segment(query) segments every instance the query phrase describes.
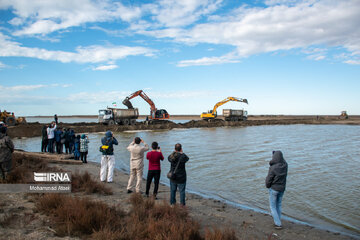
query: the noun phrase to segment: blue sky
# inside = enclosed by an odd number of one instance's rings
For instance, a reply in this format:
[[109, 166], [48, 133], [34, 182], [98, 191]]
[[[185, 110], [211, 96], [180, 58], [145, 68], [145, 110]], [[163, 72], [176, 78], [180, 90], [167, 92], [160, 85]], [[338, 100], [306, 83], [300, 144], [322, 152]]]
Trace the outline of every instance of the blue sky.
[[[0, 109], [15, 112], [17, 116], [50, 115], [97, 114], [98, 110], [117, 102], [119, 107], [125, 107], [120, 102], [129, 94], [141, 89], [154, 101], [157, 107], [167, 109], [170, 114], [199, 114], [212, 108], [215, 103], [229, 96], [248, 98], [249, 105], [231, 102], [220, 108], [248, 109], [249, 114], [338, 114], [345, 109], [350, 114], [360, 114], [360, 13], [360, 0], [274, 0], [238, 1], [216, 0], [104, 1], [78, 0], [0, 0]], [[149, 106], [139, 97], [131, 101], [141, 114], [149, 114]]]

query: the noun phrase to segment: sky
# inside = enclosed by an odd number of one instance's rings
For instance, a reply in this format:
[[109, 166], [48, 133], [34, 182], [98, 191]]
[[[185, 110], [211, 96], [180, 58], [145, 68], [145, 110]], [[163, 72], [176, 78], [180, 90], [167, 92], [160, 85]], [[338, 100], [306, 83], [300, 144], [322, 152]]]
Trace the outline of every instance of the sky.
[[[125, 97], [138, 90], [142, 90], [155, 102], [157, 109], [165, 109], [171, 114], [200, 114], [209, 110], [218, 102], [230, 96], [247, 99], [249, 103], [229, 102], [218, 109], [219, 114], [224, 109], [246, 109], [250, 115], [272, 114], [307, 115], [339, 115], [344, 109], [351, 115], [360, 115], [360, 0], [181, 0], [138, 1], [134, 0], [113, 1], [77, 0], [0, 0], [0, 109], [13, 112], [18, 116], [55, 115], [95, 115], [101, 109], [115, 105], [122, 108], [126, 108], [121, 102]], [[139, 109], [140, 114], [149, 114], [149, 105], [138, 96], [130, 101]]]

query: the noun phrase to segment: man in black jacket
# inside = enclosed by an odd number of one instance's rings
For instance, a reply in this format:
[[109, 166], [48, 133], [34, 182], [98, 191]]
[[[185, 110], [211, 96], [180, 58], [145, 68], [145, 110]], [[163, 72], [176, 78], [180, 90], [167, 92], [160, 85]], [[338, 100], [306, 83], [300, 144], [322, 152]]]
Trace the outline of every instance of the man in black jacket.
[[283, 157], [282, 151], [273, 151], [272, 159], [269, 163], [270, 167], [269, 166], [269, 171], [265, 182], [266, 186], [269, 190], [269, 197], [270, 207], [271, 213], [273, 217], [276, 229], [282, 229], [281, 220], [281, 208], [282, 198], [285, 190], [288, 167], [287, 163]]
[[186, 173], [185, 164], [189, 159], [185, 153], [184, 154], [182, 148], [181, 144], [177, 143], [175, 146], [175, 151], [171, 154], [169, 155], [168, 159], [171, 164], [171, 170], [175, 175], [175, 179], [170, 179], [170, 204], [173, 205], [176, 203], [176, 194], [177, 188], [179, 188], [180, 196], [180, 201], [181, 205], [185, 206], [185, 190], [187, 177]]

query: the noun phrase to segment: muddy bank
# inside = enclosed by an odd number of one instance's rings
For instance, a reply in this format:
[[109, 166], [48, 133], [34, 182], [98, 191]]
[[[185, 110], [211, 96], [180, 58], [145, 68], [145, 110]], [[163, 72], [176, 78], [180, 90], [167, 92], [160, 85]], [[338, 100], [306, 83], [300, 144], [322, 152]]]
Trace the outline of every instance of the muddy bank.
[[[304, 124], [337, 124], [356, 125], [360, 125], [360, 116], [352, 116], [348, 119], [341, 119], [337, 116], [288, 116], [278, 115], [266, 116], [260, 115], [262, 116], [249, 116], [248, 121], [238, 122], [228, 122], [221, 119], [217, 119], [213, 122], [209, 122], [202, 120], [192, 120], [185, 123], [176, 123], [167, 120], [161, 121], [151, 124], [147, 124], [143, 121], [138, 121], [136, 125], [125, 126], [121, 125], [115, 125], [109, 126], [96, 123], [87, 123], [83, 122], [75, 123], [59, 123], [58, 127], [63, 128], [71, 128], [78, 133], [103, 132], [110, 130], [114, 132], [119, 132], [133, 130], [168, 130], [176, 128], [206, 128], [230, 126], [236, 127], [241, 126], [277, 125]], [[44, 124], [36, 123], [27, 123], [8, 128], [8, 135], [11, 137], [35, 137], [41, 135], [41, 130]]]
[[[215, 226], [221, 229], [227, 227], [235, 230], [236, 236], [240, 239], [339, 239], [354, 239], [354, 238], [338, 233], [323, 230], [308, 226], [287, 221], [283, 222], [284, 229], [280, 230], [274, 230], [271, 216], [265, 214], [243, 209], [236, 208], [219, 201], [211, 199], [206, 199], [194, 194], [187, 193], [186, 198], [187, 208], [191, 217], [201, 224], [202, 229], [208, 227]], [[58, 237], [51, 224], [48, 217], [38, 212], [35, 207], [35, 203], [31, 200], [31, 194], [15, 193], [13, 194], [1, 194], [0, 204], [3, 210], [0, 214], [0, 220], [6, 219], [6, 224], [0, 224], [0, 230], [1, 236], [5, 236], [9, 239], [80, 239], [71, 237]], [[113, 194], [109, 195], [96, 194], [86, 195], [82, 193], [70, 193], [74, 196], [85, 197], [108, 204], [110, 206], [121, 205], [125, 211], [130, 211], [129, 199], [131, 195], [126, 193], [126, 189], [128, 178], [128, 174], [116, 170], [114, 174], [114, 183], [105, 183], [111, 190]], [[48, 165], [49, 167], [61, 169], [67, 171], [82, 173], [86, 171], [91, 174], [94, 179], [99, 181], [99, 165], [95, 163], [83, 164], [64, 164], [59, 161], [67, 158], [61, 156], [42, 153], [33, 153], [15, 152], [15, 157], [24, 159], [21, 161], [26, 161], [31, 159], [31, 161], [48, 159], [48, 162], [56, 162]], [[161, 185], [159, 189], [157, 204], [161, 204], [169, 201], [169, 186]], [[145, 184], [143, 181], [142, 190], [144, 192]]]

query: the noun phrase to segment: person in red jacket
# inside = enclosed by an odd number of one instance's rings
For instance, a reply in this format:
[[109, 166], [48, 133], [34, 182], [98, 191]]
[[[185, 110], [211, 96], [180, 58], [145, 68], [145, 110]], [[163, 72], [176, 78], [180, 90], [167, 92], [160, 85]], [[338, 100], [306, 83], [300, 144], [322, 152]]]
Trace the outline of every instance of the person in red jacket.
[[152, 151], [148, 152], [146, 156], [146, 157], [149, 161], [149, 165], [147, 177], [146, 190], [146, 196], [149, 197], [149, 192], [152, 180], [154, 177], [154, 188], [153, 195], [155, 199], [157, 199], [157, 195], [160, 177], [161, 171], [160, 161], [164, 160], [164, 158], [160, 148], [157, 142], [153, 142], [152, 145]]

